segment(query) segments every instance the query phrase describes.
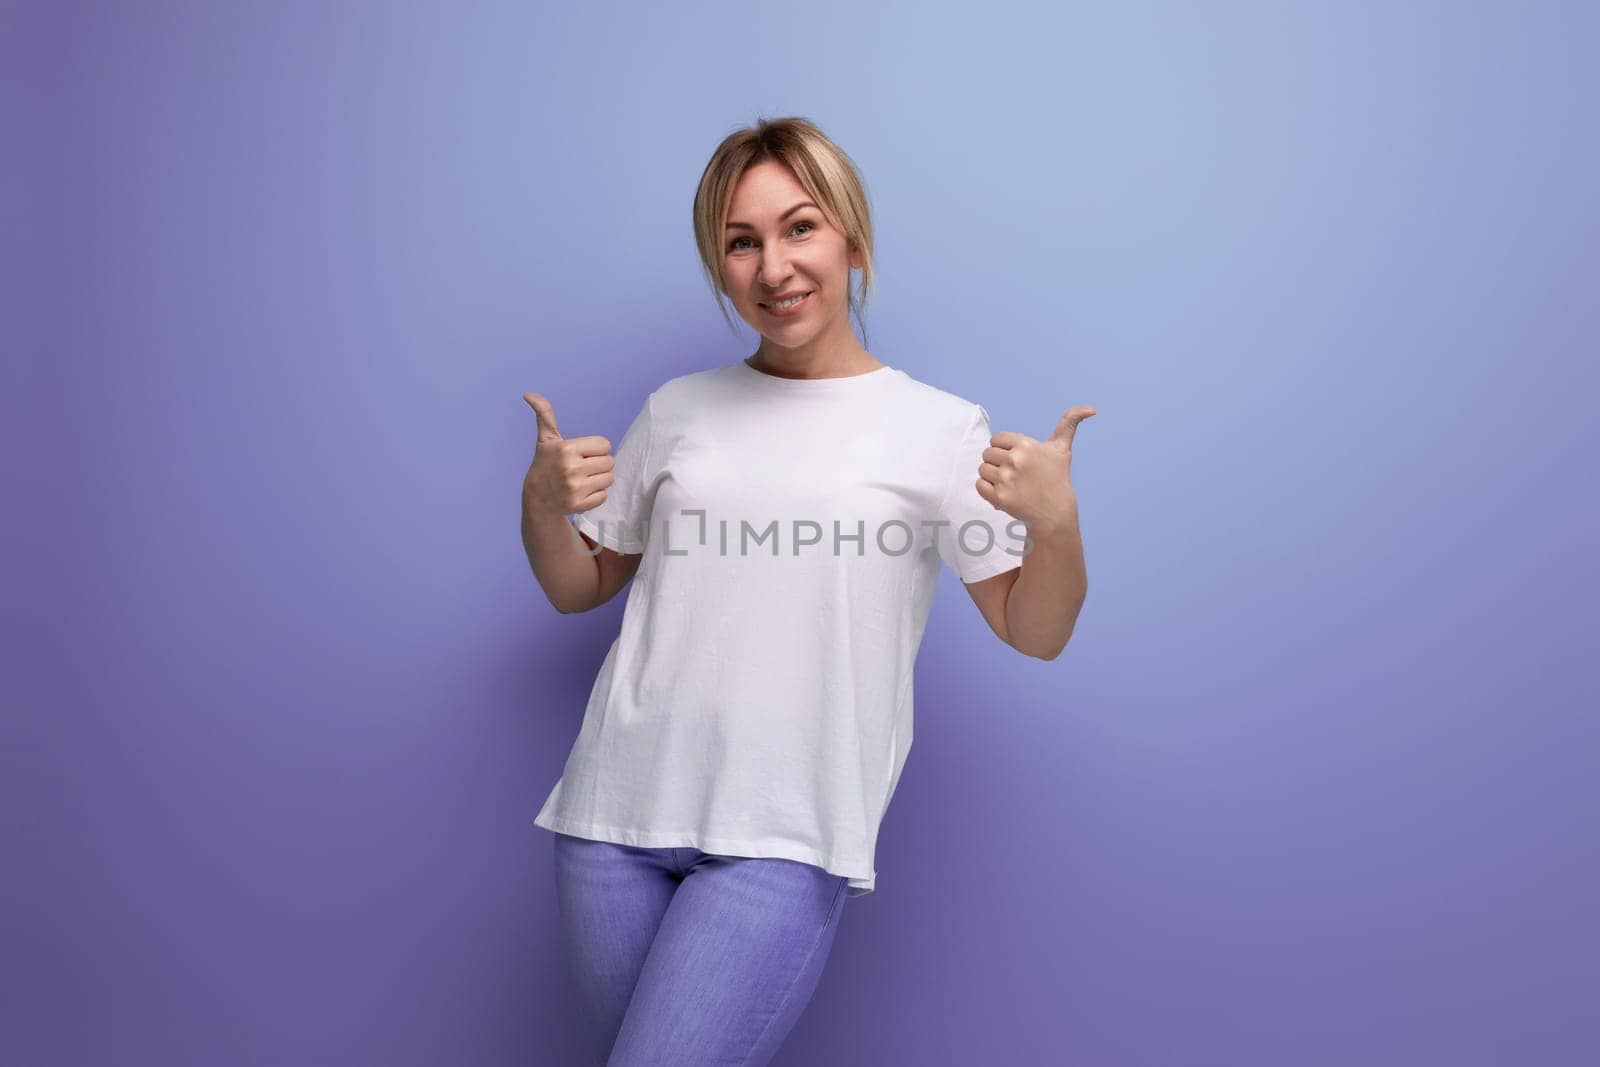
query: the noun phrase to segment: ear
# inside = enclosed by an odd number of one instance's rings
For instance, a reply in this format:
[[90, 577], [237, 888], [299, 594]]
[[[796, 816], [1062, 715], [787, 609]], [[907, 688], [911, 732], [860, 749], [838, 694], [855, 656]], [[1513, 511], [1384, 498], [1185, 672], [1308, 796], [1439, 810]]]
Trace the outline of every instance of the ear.
[[864, 253], [854, 240], [849, 241], [850, 257], [850, 265], [852, 269], [863, 269], [865, 261]]

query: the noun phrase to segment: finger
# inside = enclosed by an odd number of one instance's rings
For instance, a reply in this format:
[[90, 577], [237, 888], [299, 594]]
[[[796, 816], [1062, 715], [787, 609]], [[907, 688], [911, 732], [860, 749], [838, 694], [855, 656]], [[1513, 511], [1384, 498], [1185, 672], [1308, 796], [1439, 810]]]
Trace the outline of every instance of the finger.
[[547, 398], [540, 394], [530, 392], [523, 394], [523, 398], [535, 412], [537, 421], [537, 441], [561, 440], [552, 406]]
[[985, 449], [981, 456], [982, 460], [999, 465], [1004, 465], [1010, 461], [1011, 454], [1010, 450], [991, 446]]
[[609, 454], [611, 450], [611, 442], [602, 435], [587, 435], [569, 439], [565, 439], [568, 446], [572, 447], [579, 456], [601, 456]]
[[585, 477], [611, 473], [614, 468], [616, 459], [608, 453], [603, 455], [588, 455], [584, 456], [571, 465], [571, 471], [575, 476]]
[[1096, 413], [1096, 409], [1089, 407], [1076, 407], [1065, 412], [1058, 421], [1048, 440], [1053, 441], [1065, 441], [1069, 449], [1074, 438], [1077, 427], [1085, 419]]
[[980, 477], [992, 483], [999, 484], [1001, 468], [995, 464], [990, 462], [985, 462], [980, 464], [979, 471]]
[[582, 478], [579, 483], [578, 490], [580, 494], [585, 496], [607, 488], [615, 483], [615, 475], [608, 471]]
[[990, 439], [991, 446], [1008, 449], [1026, 442], [1031, 442], [1035, 440], [1027, 435], [1010, 431], [1001, 431], [992, 435]]

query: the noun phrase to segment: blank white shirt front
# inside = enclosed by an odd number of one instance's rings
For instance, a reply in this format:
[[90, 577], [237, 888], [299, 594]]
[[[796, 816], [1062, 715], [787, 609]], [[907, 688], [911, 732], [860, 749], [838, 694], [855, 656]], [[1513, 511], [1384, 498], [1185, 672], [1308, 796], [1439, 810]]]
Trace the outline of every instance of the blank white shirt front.
[[874, 890], [877, 833], [912, 743], [913, 671], [942, 560], [970, 583], [1021, 565], [1025, 529], [977, 494], [978, 465], [991, 433], [984, 408], [888, 367], [846, 378], [795, 381], [763, 373], [741, 362], [672, 379], [653, 392], [614, 450], [616, 463], [605, 503], [575, 518], [582, 532], [614, 551], [644, 554], [627, 595], [620, 632], [602, 664], [565, 770], [534, 822], [552, 831], [643, 847], [694, 847], [712, 854], [791, 858], [847, 877], [850, 897]]

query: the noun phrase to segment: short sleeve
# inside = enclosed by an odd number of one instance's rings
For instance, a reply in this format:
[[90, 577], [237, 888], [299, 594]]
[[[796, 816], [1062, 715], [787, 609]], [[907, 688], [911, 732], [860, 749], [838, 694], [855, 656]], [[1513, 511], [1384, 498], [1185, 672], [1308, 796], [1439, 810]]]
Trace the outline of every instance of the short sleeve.
[[974, 403], [972, 414], [958, 442], [947, 479], [944, 498], [936, 517], [941, 523], [932, 530], [940, 557], [953, 569], [964, 583], [976, 582], [1022, 565], [1025, 531], [1021, 522], [984, 499], [976, 489], [983, 452], [989, 447], [992, 434], [987, 410]]
[[574, 521], [578, 529], [599, 544], [623, 554], [643, 553], [653, 496], [649, 479], [652, 427], [651, 399], [647, 397], [644, 405], [612, 452], [614, 460], [612, 484], [606, 487], [604, 500], [599, 506], [576, 514]]

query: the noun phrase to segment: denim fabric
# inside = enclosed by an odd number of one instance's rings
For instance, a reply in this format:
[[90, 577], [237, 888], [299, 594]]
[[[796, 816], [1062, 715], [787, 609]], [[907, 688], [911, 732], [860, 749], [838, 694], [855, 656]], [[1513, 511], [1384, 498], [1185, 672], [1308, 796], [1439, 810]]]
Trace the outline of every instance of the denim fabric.
[[832, 945], [846, 895], [847, 878], [794, 860], [712, 855], [691, 847], [656, 848], [635, 847], [556, 833], [554, 851], [558, 897], [569, 962], [597, 1063], [617, 1067], [644, 1065], [767, 1065], [811, 999]]

